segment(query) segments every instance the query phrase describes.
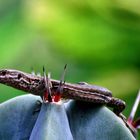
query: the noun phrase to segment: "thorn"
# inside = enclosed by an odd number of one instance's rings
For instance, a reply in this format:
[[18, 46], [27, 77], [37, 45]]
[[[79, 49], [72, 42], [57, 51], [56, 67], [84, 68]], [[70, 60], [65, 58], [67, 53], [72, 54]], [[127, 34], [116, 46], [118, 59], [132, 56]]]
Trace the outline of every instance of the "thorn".
[[137, 129], [139, 129], [140, 127], [140, 118], [137, 119], [137, 120], [133, 122], [133, 126]]
[[45, 71], [45, 67], [43, 65], [43, 74]]
[[41, 77], [41, 73], [39, 72], [38, 71], [36, 75], [40, 77]]
[[50, 79], [51, 75], [52, 74], [48, 73], [47, 78], [47, 85], [48, 97], [48, 101], [51, 102], [52, 102], [51, 90], [50, 89], [52, 86]]
[[45, 67], [43, 65], [43, 73], [45, 85], [46, 89], [47, 87], [47, 80]]
[[60, 81], [60, 85], [64, 84], [65, 82], [64, 78], [65, 76], [67, 65], [66, 63], [64, 67], [64, 68]]
[[67, 64], [65, 64], [64, 69], [64, 71], [67, 67]]
[[31, 69], [31, 74], [34, 75], [35, 75], [35, 72], [32, 66]]
[[50, 75], [52, 74], [48, 73], [46, 77], [46, 71], [44, 65], [43, 67], [43, 72], [44, 76], [45, 88], [47, 89], [48, 97], [48, 101], [51, 102], [52, 102], [51, 92], [50, 88], [52, 87], [50, 79], [51, 76]]
[[48, 102], [52, 102], [52, 99], [51, 94], [48, 94]]
[[64, 66], [64, 70], [61, 77], [59, 85], [57, 89], [56, 94], [54, 97], [54, 102], [58, 102], [61, 98], [61, 95], [63, 91], [63, 86], [65, 83], [64, 77], [65, 77], [66, 70], [67, 64]]
[[129, 117], [127, 121], [132, 124], [136, 111], [140, 102], [140, 89], [139, 91], [133, 106]]
[[50, 77], [50, 72], [48, 72], [47, 77], [47, 83], [49, 81]]

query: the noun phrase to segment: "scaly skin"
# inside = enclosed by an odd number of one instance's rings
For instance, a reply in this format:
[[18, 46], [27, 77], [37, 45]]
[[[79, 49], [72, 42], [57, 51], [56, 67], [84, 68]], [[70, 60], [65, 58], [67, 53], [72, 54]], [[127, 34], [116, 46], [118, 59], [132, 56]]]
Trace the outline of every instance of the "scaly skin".
[[[61, 95], [62, 98], [78, 100], [80, 100], [95, 103], [106, 104], [106, 105], [114, 108], [114, 112], [117, 114], [119, 114], [124, 110], [125, 106], [125, 102], [119, 99], [112, 97], [112, 92], [107, 89], [99, 86], [91, 85], [82, 82], [78, 84], [65, 83], [63, 86], [63, 92]], [[0, 70], [0, 83], [10, 86], [17, 89], [22, 90], [26, 92], [32, 93], [32, 94], [41, 96], [43, 99], [44, 93], [46, 93], [46, 88], [45, 84], [44, 77], [34, 75], [25, 73], [20, 71], [8, 69], [3, 69], [5, 70]], [[57, 92], [58, 87], [59, 89], [60, 81], [52, 79], [50, 79], [50, 81], [52, 84], [51, 90], [52, 94], [52, 96], [54, 96], [58, 93]]]

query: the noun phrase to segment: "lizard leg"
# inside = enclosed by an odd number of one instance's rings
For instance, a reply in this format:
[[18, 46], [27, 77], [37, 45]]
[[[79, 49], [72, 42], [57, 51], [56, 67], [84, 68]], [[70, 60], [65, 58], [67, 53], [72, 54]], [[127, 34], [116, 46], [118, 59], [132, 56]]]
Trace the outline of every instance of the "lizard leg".
[[61, 77], [59, 85], [54, 96], [54, 102], [58, 102], [61, 98], [61, 94], [63, 93], [63, 87], [65, 83], [64, 79], [66, 71], [67, 63], [64, 67], [64, 70]]
[[[133, 123], [133, 122], [131, 123], [127, 121], [126, 117], [122, 113], [119, 114], [119, 117], [122, 119], [126, 126], [127, 126], [128, 129], [131, 131], [132, 134], [134, 135], [135, 138], [137, 134], [137, 126], [136, 125], [138, 125], [139, 126], [140, 125], [140, 122], [137, 123], [137, 120], [136, 123], [135, 122]], [[140, 121], [140, 120], [139, 120]]]
[[125, 117], [121, 112], [125, 109], [125, 102], [119, 99], [115, 98], [112, 97], [110, 101], [107, 105], [107, 106], [112, 107], [113, 107], [113, 111], [116, 115], [122, 119], [126, 126], [127, 126], [134, 136], [136, 135], [136, 130], [134, 126], [132, 126], [134, 125], [129, 123], [129, 121], [128, 123]]
[[125, 102], [117, 98], [111, 97], [111, 99], [108, 103], [107, 106], [112, 107], [113, 108], [113, 112], [117, 115], [119, 116], [119, 115], [125, 108]]

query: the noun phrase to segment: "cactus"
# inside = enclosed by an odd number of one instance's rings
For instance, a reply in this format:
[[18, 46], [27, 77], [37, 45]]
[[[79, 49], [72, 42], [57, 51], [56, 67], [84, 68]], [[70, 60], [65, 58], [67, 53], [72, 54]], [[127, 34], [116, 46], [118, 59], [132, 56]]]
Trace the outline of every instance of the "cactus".
[[98, 140], [135, 140], [129, 129], [127, 128], [123, 121], [110, 110], [106, 107], [101, 105], [93, 104], [84, 102], [70, 101], [66, 103], [47, 103], [37, 104], [41, 101], [40, 97], [28, 94], [30, 95], [25, 95], [13, 98], [5, 102], [0, 104], [0, 140]]

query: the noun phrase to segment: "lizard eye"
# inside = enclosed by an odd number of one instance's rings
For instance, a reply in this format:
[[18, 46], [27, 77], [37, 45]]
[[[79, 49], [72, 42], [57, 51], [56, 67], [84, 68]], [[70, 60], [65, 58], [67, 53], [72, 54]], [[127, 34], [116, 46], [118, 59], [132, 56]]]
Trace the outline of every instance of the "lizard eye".
[[2, 71], [1, 73], [3, 76], [6, 75], [6, 71]]

